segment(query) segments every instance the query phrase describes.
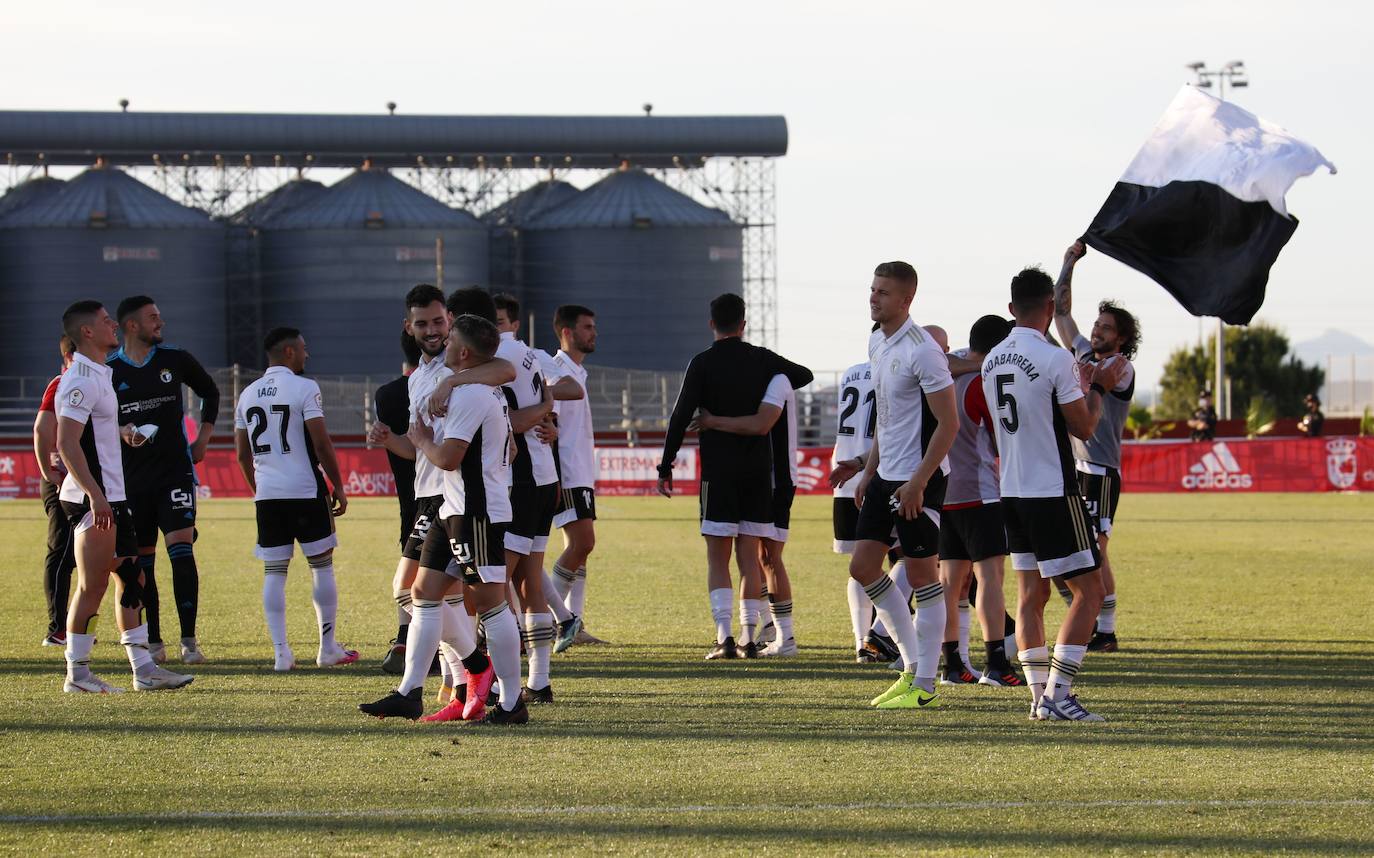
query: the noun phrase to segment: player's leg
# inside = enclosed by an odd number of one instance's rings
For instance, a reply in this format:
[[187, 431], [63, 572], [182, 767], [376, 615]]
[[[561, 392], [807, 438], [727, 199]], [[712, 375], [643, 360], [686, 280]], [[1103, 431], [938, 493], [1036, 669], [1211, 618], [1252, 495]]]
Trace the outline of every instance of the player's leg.
[[264, 565], [262, 601], [265, 620], [274, 653], [274, 671], [283, 672], [295, 669], [296, 663], [287, 639], [286, 618], [286, 585], [288, 569], [294, 552], [296, 515], [292, 508], [293, 502], [286, 500], [260, 500], [255, 502], [255, 513], [257, 524], [257, 541], [254, 554]]
[[[865, 639], [865, 649], [872, 661], [883, 663], [892, 663], [901, 657], [896, 644], [877, 612], [873, 609], [868, 620], [869, 630]], [[889, 565], [887, 575], [892, 581], [903, 601], [907, 603], [910, 614], [911, 591], [910, 584], [906, 574], [900, 547], [890, 547], [886, 557]]]
[[382, 671], [392, 675], [400, 675], [404, 670], [404, 661], [412, 610], [412, 601], [411, 590], [419, 569], [418, 558], [413, 559], [405, 554], [403, 548], [403, 554], [398, 560], [391, 584], [393, 600], [396, 605], [397, 617], [397, 631], [381, 664]]
[[965, 595], [972, 572], [972, 564], [966, 559], [948, 559], [942, 554], [939, 561], [939, 582], [944, 589], [945, 609], [946, 613], [942, 646], [944, 661], [944, 670], [939, 680], [940, 684], [958, 685], [977, 683], [977, 677], [973, 675], [960, 651], [960, 636], [967, 631], [960, 627], [961, 613], [958, 606], [968, 603]]
[[[196, 633], [199, 597], [199, 575], [193, 547], [196, 536], [196, 488], [193, 481], [188, 480], [183, 484], [149, 494], [147, 498], [155, 504], [157, 530], [162, 533], [171, 568], [173, 593], [180, 629], [179, 653], [184, 663], [201, 663], [205, 659], [199, 648]], [[156, 542], [156, 535], [146, 543], [140, 530], [140, 553], [143, 545]]]
[[58, 498], [58, 487], [44, 480], [41, 490], [44, 510], [48, 520], [47, 549], [44, 566], [44, 588], [49, 620], [42, 646], [65, 646], [67, 629], [67, 614], [70, 591], [71, 576], [75, 565], [71, 526]]
[[[876, 658], [865, 648], [865, 642], [873, 617], [873, 606], [861, 584], [851, 576], [846, 576], [846, 597], [855, 645], [857, 663], [872, 663]], [[859, 512], [851, 498], [835, 497], [832, 501], [833, 552], [837, 554], [852, 555], [855, 544], [855, 532]]]
[[1108, 546], [1120, 492], [1120, 474], [1114, 469], [1108, 469], [1107, 474], [1099, 476], [1100, 489], [1095, 508], [1090, 505], [1090, 512], [1095, 512], [1094, 523], [1097, 531], [1104, 593], [1103, 603], [1097, 618], [1096, 630], [1088, 646], [1090, 652], [1114, 652], [1118, 650], [1116, 631], [1116, 619], [1118, 603], [1114, 571], [1109, 557]]
[[149, 491], [131, 492], [128, 505], [132, 512], [137, 543], [136, 563], [143, 589], [142, 600], [148, 631], [149, 649], [155, 663], [163, 663], [167, 659], [161, 628], [160, 591], [156, 575], [156, 558], [160, 501], [160, 493]]
[[706, 660], [729, 659], [736, 658], [738, 654], [733, 631], [734, 614], [733, 597], [733, 587], [730, 572], [730, 560], [734, 547], [735, 538], [731, 536], [704, 535], [706, 550], [708, 597], [710, 612], [715, 628], [715, 645], [706, 656]]
[[97, 529], [93, 526], [93, 517], [84, 505], [63, 503], [62, 507], [70, 518], [76, 564], [76, 585], [71, 597], [67, 617], [66, 668], [64, 691], [107, 693], [120, 691], [93, 674], [90, 669], [90, 656], [95, 638], [95, 626], [101, 602], [105, 594], [110, 576], [110, 562], [115, 546], [115, 532], [113, 528]]
[[973, 571], [978, 597], [976, 605], [980, 624], [983, 631], [986, 660], [985, 669], [979, 680], [981, 684], [995, 686], [1019, 686], [1025, 684], [1011, 665], [1005, 634], [1009, 618], [1005, 607], [1004, 584], [1005, 555], [989, 556], [973, 562]]
[[777, 631], [777, 638], [768, 645], [763, 654], [772, 657], [791, 657], [797, 654], [792, 615], [793, 608], [792, 589], [783, 555], [787, 531], [783, 529], [775, 532], [775, 538], [760, 539], [761, 561], [768, 588], [769, 605]]
[[193, 676], [167, 671], [155, 662], [150, 649], [148, 628], [142, 619], [144, 577], [135, 560], [138, 554], [138, 541], [133, 517], [127, 505], [119, 503], [113, 505], [116, 537], [114, 551], [113, 577], [117, 607], [117, 623], [121, 633], [120, 642], [125, 648], [134, 676], [134, 688], [140, 692], [184, 687], [193, 681]]
[[763, 574], [760, 562], [760, 536], [746, 534], [742, 531], [734, 541], [734, 552], [741, 583], [740, 597], [741, 617], [740, 634], [738, 647], [740, 658], [758, 658], [759, 648], [756, 642], [763, 606]]
[[377, 701], [358, 705], [361, 712], [378, 717], [402, 717], [415, 720], [423, 713], [423, 691], [426, 678], [445, 631], [443, 603], [451, 589], [456, 589], [456, 580], [441, 569], [432, 568], [430, 564], [447, 567], [447, 559], [427, 554], [418, 571], [412, 589], [412, 617], [405, 654], [405, 667], [397, 689]]
[[724, 506], [731, 513], [725, 520], [738, 522], [738, 537], [735, 541], [735, 557], [741, 580], [741, 629], [739, 643], [741, 657], [756, 658], [762, 649], [758, 642], [766, 603], [760, 542], [777, 534], [775, 500], [771, 476], [766, 472], [760, 475], [737, 479], [730, 488], [721, 487], [715, 494], [733, 493], [733, 499]]
[[1022, 508], [1025, 499], [1004, 498], [1000, 506], [1004, 524], [1008, 551], [1017, 582], [1018, 592], [1016, 620], [1016, 640], [1019, 660], [1031, 693], [1030, 720], [1039, 720], [1038, 709], [1048, 678], [1050, 657], [1045, 644], [1044, 609], [1050, 595], [1050, 583], [1039, 575], [1039, 566], [1030, 536], [1031, 524]]
[[[499, 703], [486, 714], [482, 723], [505, 725], [525, 723], [528, 719], [528, 709], [521, 696], [520, 632], [518, 623], [507, 601], [507, 587], [504, 543], [505, 525], [491, 523], [482, 518], [464, 517], [464, 525], [469, 529], [470, 551], [464, 570], [464, 578], [472, 587], [472, 600], [486, 634], [488, 656], [500, 687]], [[459, 550], [456, 554], [462, 563], [463, 552]]]
[[359, 659], [358, 651], [341, 647], [337, 641], [337, 622], [338, 594], [333, 562], [333, 557], [337, 542], [331, 505], [326, 498], [319, 498], [291, 502], [296, 515], [295, 534], [312, 574], [312, 601], [316, 612], [319, 634], [319, 648], [317, 654], [317, 667], [327, 667], [351, 664]]
[[532, 525], [527, 552], [519, 558], [516, 570], [516, 581], [525, 610], [523, 626], [529, 670], [523, 693], [527, 703], [543, 704], [554, 702], [550, 679], [551, 654], [555, 636], [554, 616], [547, 601], [543, 564], [553, 517], [556, 513], [557, 499], [557, 485], [536, 486], [531, 499], [532, 511], [529, 519]]

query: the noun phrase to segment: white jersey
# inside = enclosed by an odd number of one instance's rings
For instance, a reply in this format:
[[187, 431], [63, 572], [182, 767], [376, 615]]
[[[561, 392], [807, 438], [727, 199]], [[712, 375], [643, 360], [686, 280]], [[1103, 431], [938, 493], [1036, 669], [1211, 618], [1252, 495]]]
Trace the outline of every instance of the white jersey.
[[[428, 401], [440, 382], [453, 373], [445, 364], [445, 352], [434, 357], [422, 356], [420, 364], [407, 380], [411, 425], [420, 425], [428, 428], [433, 432], [442, 419], [429, 417]], [[444, 473], [423, 455], [416, 453], [414, 489], [416, 498], [438, 497], [443, 493]]]
[[[77, 352], [68, 371], [62, 375], [55, 396], [57, 418], [70, 418], [84, 425], [80, 443], [89, 470], [110, 504], [126, 500], [118, 419], [119, 411], [117, 396], [112, 384], [112, 371], [107, 365], [95, 363]], [[69, 472], [63, 479], [59, 496], [61, 501], [77, 504], [87, 501], [87, 495]]]
[[[832, 460], [832, 468], [840, 462], [852, 460], [866, 455], [871, 448], [876, 429], [876, 396], [873, 385], [870, 364], [865, 362], [850, 367], [844, 373], [838, 388], [837, 423], [836, 438]], [[834, 497], [854, 499], [859, 479], [855, 477], [833, 491]]]
[[1041, 332], [1018, 325], [984, 360], [982, 370], [983, 393], [995, 425], [1000, 459], [1001, 494], [1003, 498], [1061, 497], [1077, 494], [1075, 463], [1060, 406], [1083, 398], [1078, 365], [1070, 351], [1051, 345]]
[[444, 472], [443, 501], [439, 515], [444, 518], [463, 515], [483, 517], [494, 523], [510, 522], [512, 516], [509, 495], [509, 447], [511, 436], [504, 393], [498, 388], [476, 383], [457, 387], [450, 398], [447, 414], [435, 436], [435, 444], [441, 444], [448, 439], [456, 439], [469, 444], [458, 470]]
[[238, 400], [234, 420], [235, 430], [246, 430], [253, 459], [256, 487], [255, 500], [304, 499], [319, 497], [325, 493], [325, 482], [319, 470], [317, 456], [305, 427], [306, 420], [324, 418], [320, 389], [315, 381], [295, 374], [286, 366], [271, 366], [261, 378], [245, 387]]
[[[503, 386], [508, 406], [512, 411], [536, 405], [542, 401], [544, 393], [543, 368], [536, 351], [515, 338], [514, 333], [507, 332], [500, 334], [501, 340], [495, 356], [510, 363], [516, 371], [516, 380]], [[512, 481], [524, 485], [544, 486], [558, 482], [558, 475], [551, 446], [539, 438], [534, 427], [516, 436], [517, 454], [510, 470]]]
[[886, 337], [880, 329], [872, 333], [869, 344], [869, 354], [877, 405], [877, 440], [879, 447], [878, 478], [890, 481], [907, 481], [917, 469], [925, 455], [925, 446], [937, 423], [928, 409], [925, 396], [950, 387], [953, 383], [946, 357], [935, 341], [909, 318], [891, 337]]
[[778, 374], [771, 379], [762, 402], [782, 409], [782, 413], [770, 434], [774, 446], [775, 484], [796, 486], [798, 478], [798, 464], [797, 459], [798, 445], [795, 391], [786, 375]]
[[566, 376], [572, 378], [583, 388], [583, 398], [576, 400], [561, 400], [557, 405], [559, 420], [559, 459], [561, 467], [561, 482], [563, 488], [595, 487], [597, 474], [594, 433], [587, 387], [587, 371], [561, 350], [554, 356], [550, 383]]

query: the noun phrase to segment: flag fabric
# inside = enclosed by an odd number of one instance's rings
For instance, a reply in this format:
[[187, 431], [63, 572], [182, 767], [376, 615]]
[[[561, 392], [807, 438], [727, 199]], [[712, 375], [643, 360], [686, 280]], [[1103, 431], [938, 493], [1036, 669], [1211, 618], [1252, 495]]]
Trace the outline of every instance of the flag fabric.
[[1287, 212], [1284, 195], [1296, 180], [1324, 166], [1333, 174], [1337, 170], [1315, 147], [1232, 103], [1222, 101], [1191, 86], [1183, 86], [1104, 203], [1083, 238], [1087, 245], [1144, 273], [1160, 284], [1194, 315], [1218, 316], [1230, 324], [1248, 324], [1262, 304], [1271, 267], [1299, 223]]

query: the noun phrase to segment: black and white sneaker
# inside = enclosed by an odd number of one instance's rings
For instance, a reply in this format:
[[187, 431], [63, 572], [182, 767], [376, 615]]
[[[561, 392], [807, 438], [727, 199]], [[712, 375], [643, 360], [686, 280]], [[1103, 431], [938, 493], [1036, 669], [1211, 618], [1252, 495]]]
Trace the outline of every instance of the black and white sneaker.
[[415, 688], [408, 694], [402, 694], [398, 690], [394, 690], [384, 697], [372, 703], [359, 704], [358, 709], [365, 714], [379, 718], [398, 717], [416, 720], [423, 714], [423, 688]]
[[734, 659], [740, 656], [733, 637], [727, 637], [725, 641], [715, 644], [705, 657], [705, 660]]
[[1087, 646], [1087, 651], [1092, 652], [1117, 652], [1119, 647], [1115, 632], [1106, 632], [1096, 631]]
[[758, 644], [752, 641], [737, 647], [737, 654], [739, 658], [748, 659], [756, 659], [760, 657], [760, 648]]
[[404, 674], [406, 645], [393, 638], [390, 642], [387, 653], [380, 665], [381, 671], [386, 674], [398, 676]]
[[900, 657], [900, 652], [892, 638], [870, 632], [866, 640], [865, 647], [874, 653], [880, 661], [891, 661]]
[[526, 724], [529, 719], [528, 709], [523, 699], [518, 699], [515, 708], [508, 710], [503, 709], [499, 704], [489, 710], [487, 714], [479, 723], [487, 725], [513, 725]]
[[532, 689], [527, 686], [523, 688], [521, 698], [524, 703], [528, 705], [535, 705], [552, 704], [554, 701], [554, 696], [550, 685], [540, 689]]

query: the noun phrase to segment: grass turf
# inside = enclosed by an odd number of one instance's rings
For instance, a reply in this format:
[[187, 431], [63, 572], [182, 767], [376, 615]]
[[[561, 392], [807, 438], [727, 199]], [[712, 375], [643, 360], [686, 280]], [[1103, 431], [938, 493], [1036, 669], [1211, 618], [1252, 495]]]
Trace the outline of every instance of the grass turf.
[[[555, 707], [534, 708], [529, 726], [502, 730], [366, 719], [354, 706], [382, 695], [392, 682], [375, 668], [395, 625], [388, 594], [397, 526], [393, 502], [359, 500], [342, 521], [338, 567], [341, 638], [365, 653], [360, 666], [274, 675], [262, 615], [250, 503], [218, 500], [203, 504], [197, 555], [202, 575], [200, 639], [210, 660], [186, 691], [101, 698], [60, 694], [61, 653], [38, 647], [43, 611], [37, 583], [44, 523], [35, 502], [0, 505], [0, 558], [13, 583], [0, 598], [0, 679], [8, 709], [0, 720], [0, 847], [13, 852], [383, 854], [474, 847], [520, 851], [1004, 854], [1157, 854], [1374, 853], [1374, 645], [1369, 629], [1374, 498], [1355, 496], [1126, 496], [1112, 550], [1119, 573], [1121, 653], [1089, 656], [1079, 686], [1085, 702], [1111, 719], [1107, 725], [1027, 723], [1025, 692], [977, 687], [946, 690], [947, 707], [937, 711], [877, 712], [862, 705], [893, 676], [882, 667], [854, 665], [844, 595], [845, 560], [830, 553], [829, 498], [799, 498], [788, 551], [802, 657], [780, 661], [703, 663], [711, 636], [693, 499], [602, 499], [587, 607], [592, 632], [615, 643], [554, 656]], [[313, 663], [314, 623], [306, 565], [297, 557], [288, 583], [289, 631], [299, 659]], [[93, 663], [99, 674], [128, 687], [127, 664], [107, 611]], [[167, 561], [160, 553], [164, 637], [177, 640]], [[1051, 629], [1063, 612], [1052, 599]]]

